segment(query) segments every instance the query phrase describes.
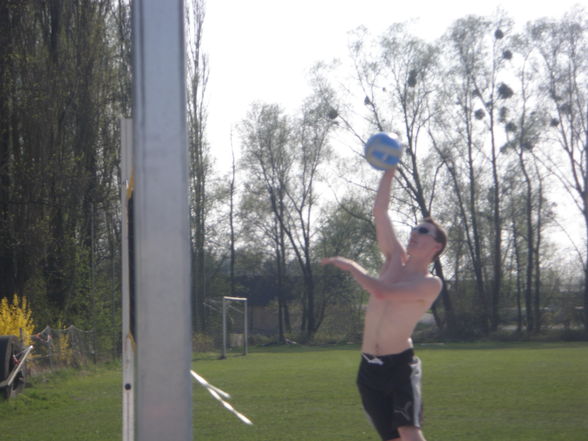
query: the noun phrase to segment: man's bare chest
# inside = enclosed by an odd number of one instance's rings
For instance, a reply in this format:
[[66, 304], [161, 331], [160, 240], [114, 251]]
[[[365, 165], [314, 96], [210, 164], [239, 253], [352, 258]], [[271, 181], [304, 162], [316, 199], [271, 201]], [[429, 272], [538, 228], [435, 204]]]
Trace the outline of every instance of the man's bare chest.
[[390, 263], [384, 265], [381, 270], [379, 277], [383, 282], [393, 284], [391, 283], [410, 282], [417, 282], [423, 279], [423, 274], [415, 274], [408, 271], [404, 265], [400, 264], [394, 264]]

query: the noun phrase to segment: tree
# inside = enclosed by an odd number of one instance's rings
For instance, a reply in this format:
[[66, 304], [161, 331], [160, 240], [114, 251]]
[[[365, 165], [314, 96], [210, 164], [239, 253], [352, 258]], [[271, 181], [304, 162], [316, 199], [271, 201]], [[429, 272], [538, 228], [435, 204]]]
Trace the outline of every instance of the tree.
[[117, 255], [118, 147], [118, 118], [129, 101], [128, 89], [119, 88], [116, 78], [121, 79], [128, 70], [128, 59], [118, 58], [115, 48], [119, 45], [113, 26], [118, 17], [128, 17], [123, 5], [114, 6], [108, 1], [83, 2], [79, 1], [19, 2], [2, 2], [0, 38], [3, 42], [1, 67], [0, 144], [1, 171], [0, 194], [2, 215], [0, 238], [0, 297], [18, 291], [28, 297], [38, 323], [55, 323], [59, 320], [75, 321], [79, 326], [94, 326], [107, 318], [106, 313], [115, 309], [113, 262]]
[[283, 216], [278, 217], [279, 222], [284, 228], [293, 250], [303, 276], [305, 290], [302, 326], [302, 331], [306, 338], [311, 339], [320, 326], [325, 314], [326, 303], [324, 299], [319, 304], [315, 303], [316, 297], [316, 287], [312, 252], [313, 246], [312, 237], [314, 233], [314, 222], [313, 215], [319, 203], [317, 187], [320, 166], [329, 158], [331, 153], [328, 143], [328, 136], [333, 122], [327, 117], [328, 102], [323, 99], [320, 94], [314, 94], [305, 101], [302, 110], [302, 115], [295, 127], [293, 157], [299, 170], [291, 181], [292, 185], [286, 187], [287, 196], [292, 209], [291, 213], [285, 212], [290, 219]]
[[243, 199], [242, 217], [249, 220], [248, 224], [256, 226], [256, 230], [262, 232], [271, 242], [275, 258], [276, 278], [277, 282], [279, 342], [285, 341], [284, 332], [288, 327], [289, 317], [285, 290], [286, 266], [287, 256], [285, 227], [278, 219], [285, 217], [286, 201], [286, 186], [291, 173], [290, 168], [292, 164], [288, 149], [290, 133], [289, 121], [277, 105], [254, 104], [250, 110], [247, 118], [240, 127], [243, 138], [243, 161], [248, 177], [245, 183], [245, 193]]
[[[350, 192], [341, 199], [326, 206], [322, 209], [321, 220], [315, 247], [315, 254], [326, 257], [339, 255], [348, 257], [356, 261], [366, 262], [369, 267], [381, 266], [381, 254], [377, 245], [375, 235], [375, 227], [371, 214], [373, 203], [373, 199], [370, 193], [359, 194]], [[318, 289], [325, 303], [337, 313], [336, 321], [345, 325], [345, 341], [360, 341], [362, 331], [364, 307], [368, 296], [367, 292], [359, 287], [349, 276], [329, 265], [322, 267], [318, 275]]]
[[313, 96], [304, 103], [301, 117], [297, 120], [286, 117], [277, 105], [255, 104], [241, 127], [243, 136], [245, 164], [249, 173], [249, 188], [248, 193], [253, 194], [263, 191], [270, 208], [276, 226], [271, 231], [275, 245], [278, 270], [282, 268], [286, 259], [284, 237], [302, 274], [303, 284], [301, 331], [304, 339], [311, 339], [318, 328], [324, 315], [324, 303], [317, 306], [312, 252], [313, 214], [318, 202], [316, 191], [319, 167], [329, 154], [327, 139], [332, 122], [327, 116], [327, 104], [317, 96]]
[[[515, 54], [521, 57], [518, 63], [517, 77], [519, 84], [517, 97], [500, 108], [499, 122], [504, 126], [507, 141], [502, 148], [504, 153], [513, 152], [516, 158], [509, 173], [511, 193], [510, 197], [515, 258], [517, 269], [517, 292], [524, 289], [527, 331], [532, 332], [539, 332], [541, 328], [541, 268], [539, 259], [542, 241], [542, 231], [549, 215], [545, 207], [545, 199], [543, 193], [543, 178], [535, 152], [540, 146], [547, 127], [544, 100], [533, 85], [536, 81], [537, 67], [533, 56], [534, 48], [525, 37], [519, 37], [515, 43]], [[526, 255], [525, 264], [521, 261]], [[526, 246], [521, 250], [523, 242]], [[519, 318], [519, 331], [521, 326]]]
[[[559, 148], [557, 152], [550, 152], [544, 158], [565, 189], [572, 197], [585, 222], [588, 238], [588, 103], [585, 86], [588, 76], [588, 46], [586, 37], [587, 29], [585, 13], [577, 9], [565, 15], [561, 20], [545, 19], [534, 22], [527, 28], [527, 34], [538, 52], [542, 63], [541, 89], [545, 96], [549, 105], [551, 131], [553, 135], [552, 143]], [[584, 259], [584, 326], [588, 332], [588, 254]], [[588, 253], [588, 244], [585, 243], [586, 253]]]
[[503, 247], [503, 218], [502, 214], [503, 198], [499, 143], [496, 133], [499, 127], [497, 123], [500, 104], [511, 97], [513, 93], [509, 86], [499, 80], [502, 68], [509, 58], [502, 55], [508, 51], [509, 41], [507, 37], [510, 21], [502, 18], [491, 20], [470, 16], [455, 22], [446, 35], [443, 51], [445, 68], [443, 93], [439, 94], [436, 115], [435, 146], [446, 166], [454, 191], [457, 205], [461, 215], [470, 263], [469, 269], [473, 272], [476, 292], [479, 298], [479, 321], [483, 334], [497, 329], [499, 321], [499, 307], [501, 300], [504, 252]]
[[187, 4], [188, 58], [187, 68], [188, 82], [188, 107], [187, 105], [189, 152], [190, 164], [189, 171], [190, 179], [191, 215], [193, 286], [192, 304], [193, 330], [202, 333], [206, 327], [206, 318], [205, 305], [207, 280], [210, 276], [206, 269], [206, 259], [207, 217], [210, 204], [208, 182], [211, 171], [211, 166], [208, 146], [205, 135], [207, 112], [205, 103], [206, 89], [208, 81], [208, 58], [202, 49], [202, 40], [204, 28], [205, 13], [203, 0], [195, 0]]

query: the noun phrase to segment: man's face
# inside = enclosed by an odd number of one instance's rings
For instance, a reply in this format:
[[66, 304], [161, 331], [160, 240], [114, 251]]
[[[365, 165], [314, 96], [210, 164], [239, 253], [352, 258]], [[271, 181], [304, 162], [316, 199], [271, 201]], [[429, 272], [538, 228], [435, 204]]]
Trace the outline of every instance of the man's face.
[[412, 256], [430, 256], [431, 259], [440, 249], [442, 245], [435, 240], [436, 230], [435, 226], [429, 223], [424, 222], [414, 227], [411, 232], [407, 248], [407, 253]]

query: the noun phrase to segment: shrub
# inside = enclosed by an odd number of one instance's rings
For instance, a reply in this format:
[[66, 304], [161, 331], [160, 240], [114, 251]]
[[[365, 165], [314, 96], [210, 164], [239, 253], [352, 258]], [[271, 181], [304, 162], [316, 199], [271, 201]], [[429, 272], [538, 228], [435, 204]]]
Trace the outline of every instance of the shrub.
[[34, 322], [32, 318], [32, 314], [26, 297], [20, 297], [15, 293], [12, 298], [12, 302], [9, 302], [8, 298], [3, 298], [0, 302], [0, 335], [14, 335], [20, 337], [22, 332], [23, 343], [28, 345], [35, 328]]
[[197, 353], [208, 352], [214, 352], [216, 348], [215, 349], [214, 339], [210, 336], [201, 333], [197, 333], [192, 336], [192, 351]]

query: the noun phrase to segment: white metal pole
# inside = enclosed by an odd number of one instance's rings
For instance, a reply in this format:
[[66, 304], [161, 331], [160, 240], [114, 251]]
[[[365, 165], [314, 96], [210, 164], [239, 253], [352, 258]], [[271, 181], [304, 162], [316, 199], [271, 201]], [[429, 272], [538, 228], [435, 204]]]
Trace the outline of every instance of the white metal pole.
[[121, 181], [122, 243], [122, 313], [123, 381], [123, 419], [122, 424], [123, 432], [122, 441], [134, 441], [134, 391], [134, 345], [131, 327], [130, 276], [129, 259], [129, 218], [128, 214], [129, 202], [132, 192], [132, 120], [122, 117], [120, 122], [121, 136]]
[[191, 351], [190, 281], [191, 277], [188, 196], [184, 23], [184, 4], [182, 0], [135, 0], [133, 4], [133, 92], [133, 130], [135, 183], [134, 190], [135, 292], [136, 345], [134, 398], [135, 406], [135, 435], [138, 441], [192, 441], [192, 387], [190, 374]]
[[227, 348], [227, 321], [226, 317], [227, 313], [226, 302], [227, 302], [226, 298], [223, 297], [222, 302], [222, 344], [221, 359], [222, 359], [226, 358]]
[[246, 298], [244, 301], [244, 347], [243, 354], [246, 355], [248, 354], [248, 303]]

